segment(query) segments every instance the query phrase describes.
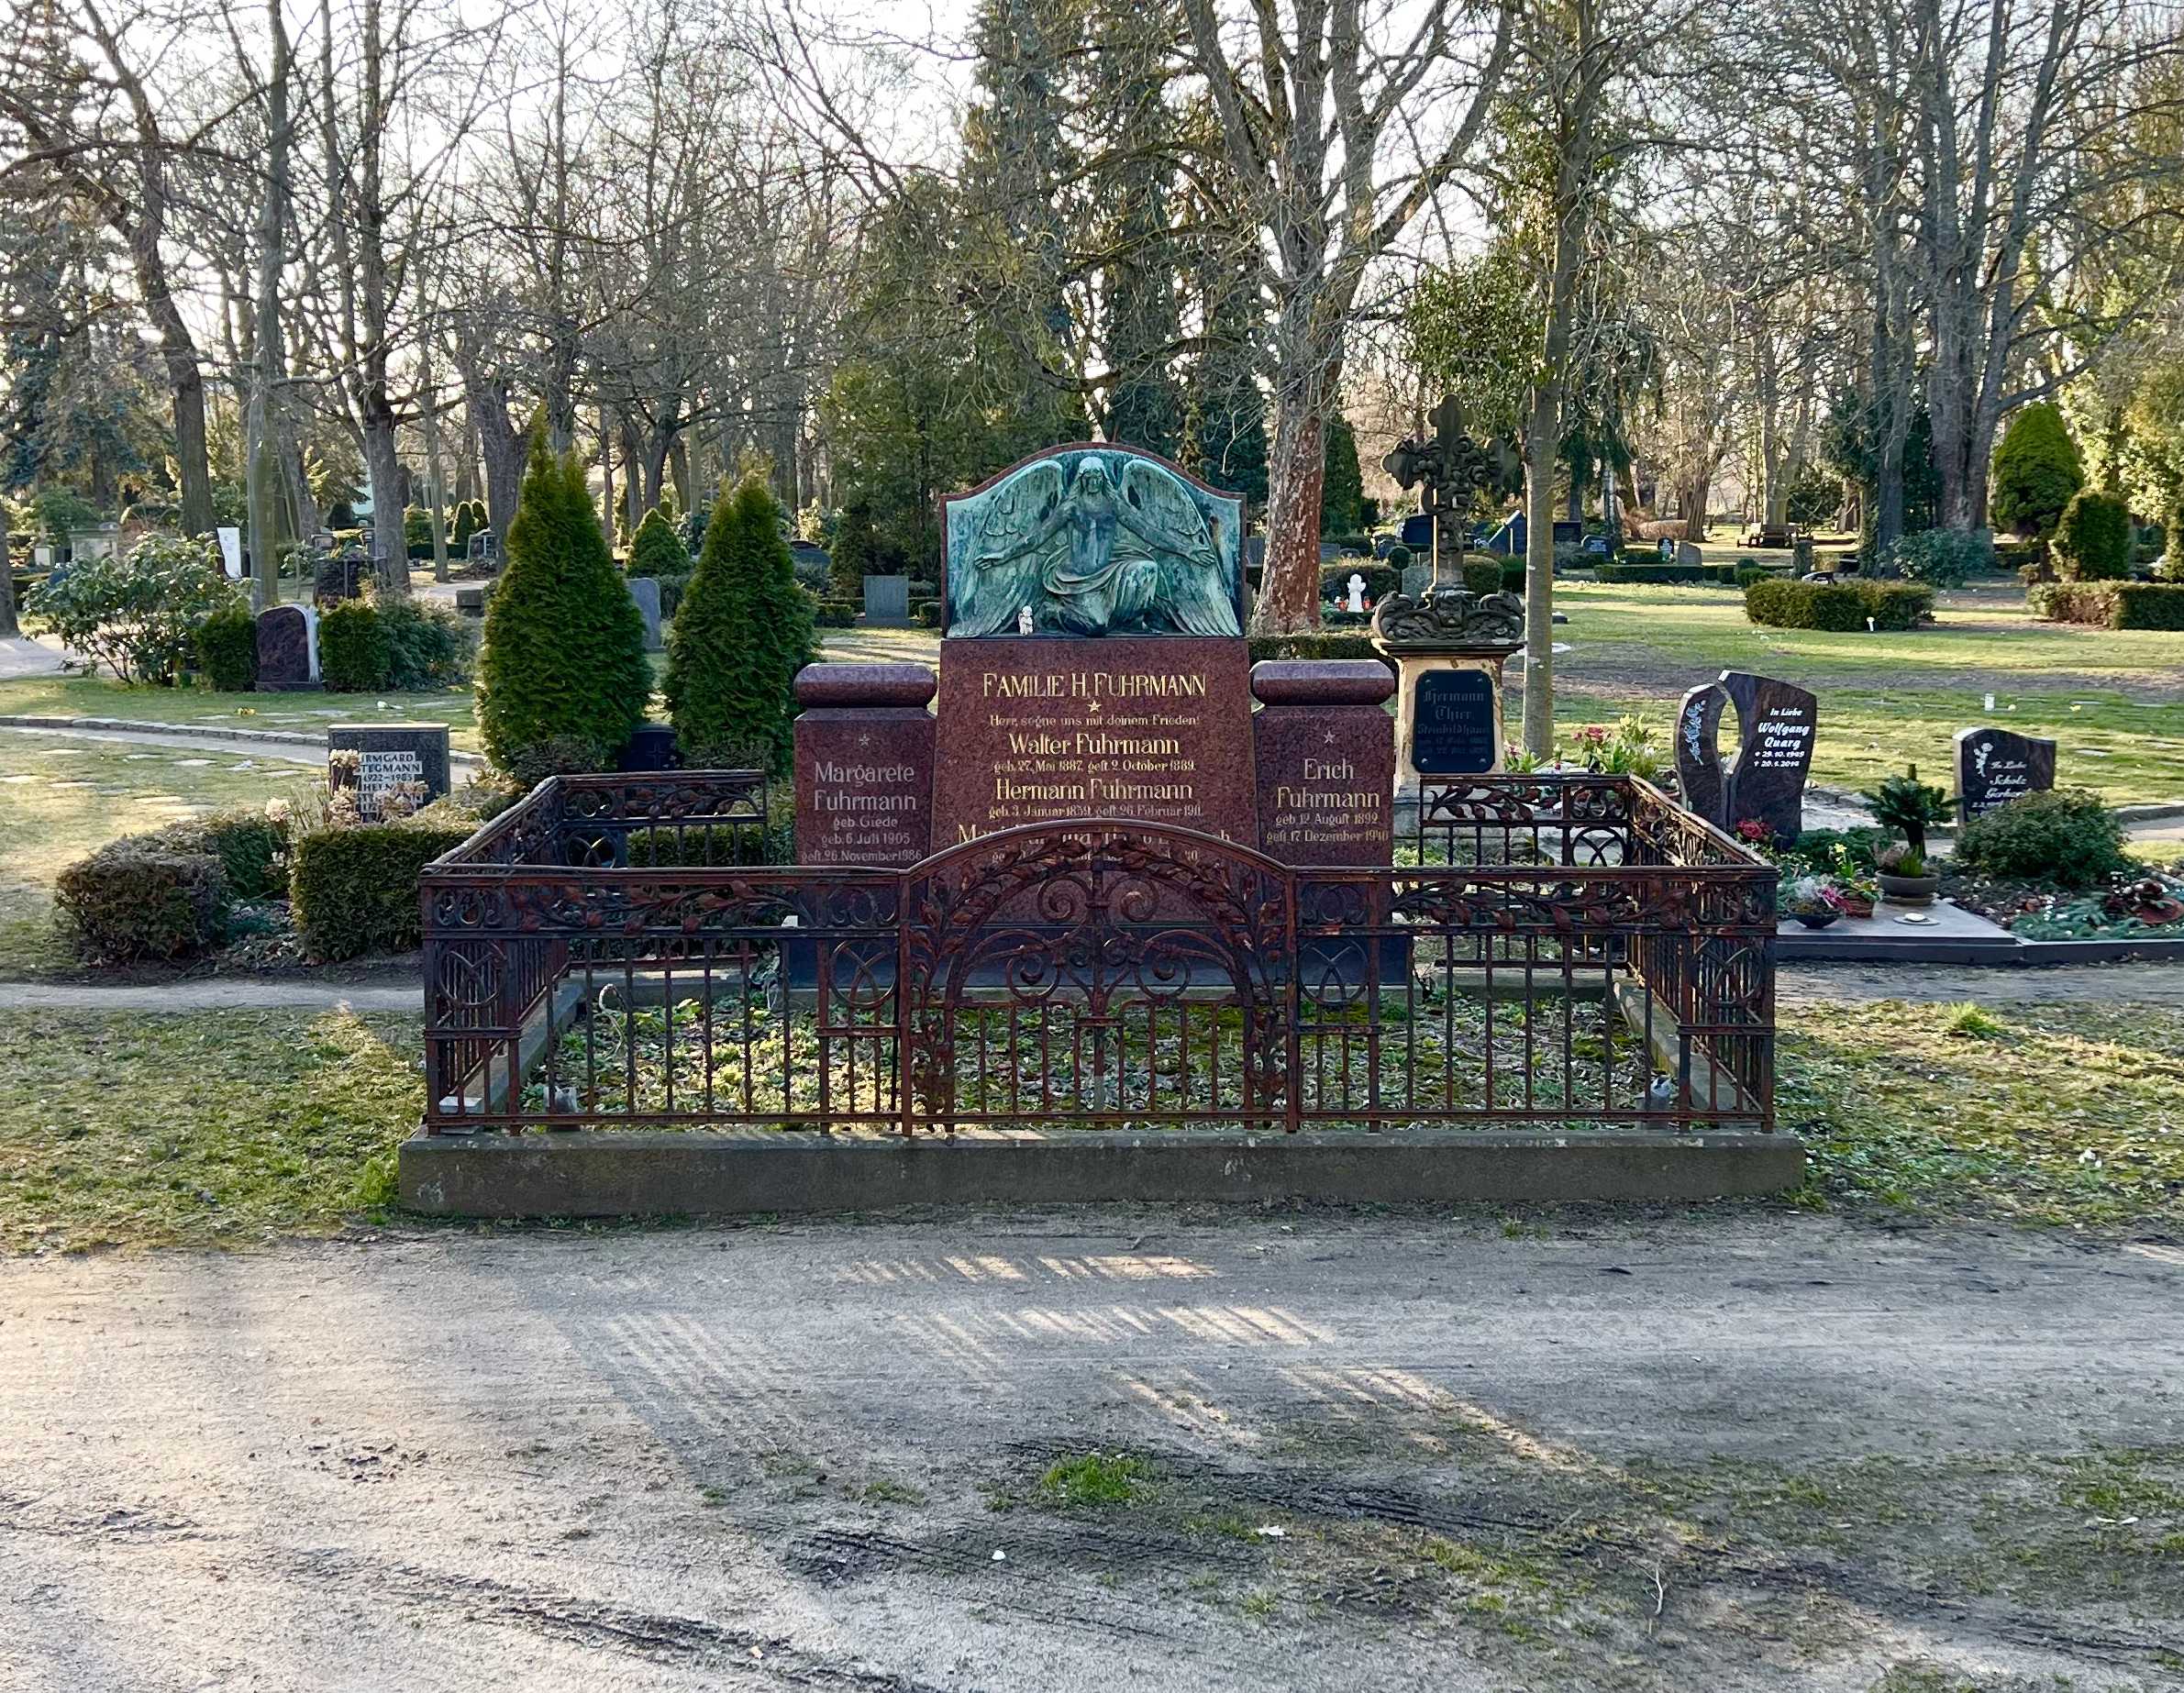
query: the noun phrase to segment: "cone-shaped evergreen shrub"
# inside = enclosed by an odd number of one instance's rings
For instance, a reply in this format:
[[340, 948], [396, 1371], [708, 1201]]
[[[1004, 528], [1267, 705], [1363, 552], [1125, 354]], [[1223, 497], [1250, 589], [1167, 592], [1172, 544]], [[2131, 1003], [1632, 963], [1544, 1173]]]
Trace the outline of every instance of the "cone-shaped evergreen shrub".
[[2085, 481], [2081, 461], [2057, 406], [2043, 402], [2024, 405], [2013, 415], [1995, 452], [1991, 469], [1990, 504], [1993, 522], [2023, 537], [2045, 538], [2053, 533], [2066, 506]]
[[471, 502], [459, 502], [455, 506], [449, 545], [450, 552], [455, 557], [467, 557], [469, 540], [476, 529]]
[[2072, 498], [2062, 513], [2051, 543], [2058, 575], [2067, 582], [2124, 579], [2130, 575], [2134, 540], [2134, 526], [2127, 503], [2121, 496], [2095, 489], [2083, 489]]
[[549, 741], [577, 741], [593, 749], [600, 767], [621, 747], [643, 718], [651, 691], [642, 618], [615, 567], [577, 462], [549, 451], [541, 436], [535, 436], [516, 509], [504, 541], [504, 568], [488, 603], [478, 676], [478, 719], [487, 752], [498, 767], [513, 769], [527, 752]]
[[863, 577], [874, 571], [875, 535], [870, 503], [859, 495], [845, 503], [830, 550], [830, 583], [834, 597], [861, 603]]
[[811, 603], [794, 581], [791, 553], [780, 532], [778, 508], [763, 481], [750, 477], [716, 502], [696, 568], [668, 634], [665, 692], [685, 765], [705, 766], [761, 751], [775, 769], [786, 767], [791, 751], [793, 678], [813, 655]]
[[667, 578], [687, 573], [691, 568], [691, 560], [672, 521], [658, 507], [646, 514], [631, 542], [627, 572], [631, 578]]

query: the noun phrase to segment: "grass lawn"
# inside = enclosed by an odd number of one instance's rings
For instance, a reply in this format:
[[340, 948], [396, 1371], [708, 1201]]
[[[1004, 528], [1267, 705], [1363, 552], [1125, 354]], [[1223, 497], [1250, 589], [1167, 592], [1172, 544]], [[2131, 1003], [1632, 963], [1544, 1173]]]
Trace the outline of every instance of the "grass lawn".
[[[1745, 617], [1741, 594], [1720, 589], [1558, 583], [1556, 603], [1571, 620], [1555, 633], [1571, 650], [1557, 655], [1557, 722], [1569, 728], [1635, 712], [1666, 732], [1683, 692], [1729, 668], [1754, 670], [1807, 686], [1822, 697], [1814, 780], [1856, 790], [1915, 762], [1929, 780], [1950, 785], [1955, 732], [1988, 721], [2058, 740], [2060, 781], [2094, 789], [2113, 803], [2184, 798], [2184, 633], [2096, 630], [2033, 620], [2015, 584], [1995, 584], [1944, 596], [1936, 625], [1908, 633], [1852, 634], [1759, 628]], [[823, 630], [828, 658], [937, 662], [938, 637], [929, 630]], [[1996, 694], [1994, 714], [1984, 712], [1985, 693]], [[1519, 705], [1513, 689], [1509, 703], [1513, 724]]]
[[[220, 1245], [337, 1228], [345, 1215], [390, 1201], [393, 1150], [420, 1115], [419, 1035], [414, 1016], [219, 1012], [160, 1014], [21, 1011], [9, 1015], [10, 1062], [0, 1069], [0, 1252], [172, 1244]], [[2184, 1227], [2184, 1013], [2172, 1007], [2073, 1005], [1986, 1013], [1894, 1003], [1802, 1006], [1785, 1017], [1779, 1119], [1806, 1140], [1813, 1168], [1807, 1188], [1783, 1200], [1758, 1201], [1936, 1221], [1966, 1216], [2104, 1229]]]
[[[1596, 721], [1633, 710], [1665, 725], [1683, 691], [1728, 668], [1754, 670], [1808, 687], [1822, 700], [1813, 776], [1824, 784], [1860, 788], [1914, 761], [1929, 779], [1949, 785], [1955, 732], [1988, 721], [2059, 740], [2059, 780], [2095, 789], [2114, 803], [2184, 797], [2184, 633], [2100, 630], [2037, 622], [2025, 613], [2022, 589], [1994, 586], [1943, 596], [1935, 625], [1907, 633], [1853, 634], [1763, 628], [1747, 622], [1739, 594], [1718, 589], [1566, 583], [1558, 586], [1557, 603], [1571, 619], [1557, 635], [1572, 647], [1557, 660], [1557, 718], [1566, 724]], [[1996, 695], [1992, 716], [1983, 710], [1987, 692]]]
[[52, 923], [51, 890], [60, 869], [121, 835], [148, 831], [182, 819], [235, 806], [261, 807], [268, 799], [294, 791], [313, 779], [311, 768], [284, 761], [198, 750], [181, 741], [170, 747], [76, 739], [0, 729], [0, 977], [35, 973], [73, 961]]
[[[427, 693], [371, 694], [227, 692], [197, 688], [127, 687], [102, 673], [95, 677], [54, 675], [0, 682], [0, 715], [89, 716], [191, 725], [220, 725], [247, 730], [273, 730], [323, 735], [328, 725], [354, 720], [391, 720], [446, 723], [450, 726], [452, 746], [459, 751], [480, 751], [472, 707], [473, 696], [468, 686]], [[378, 710], [382, 698], [390, 710]]]
[[23, 1012], [10, 1013], [10, 1062], [0, 1069], [0, 1251], [127, 1244], [235, 1245], [337, 1227], [345, 1215], [392, 1196], [392, 1149], [419, 1116], [418, 1032], [415, 1016], [233, 1012], [158, 1015]]

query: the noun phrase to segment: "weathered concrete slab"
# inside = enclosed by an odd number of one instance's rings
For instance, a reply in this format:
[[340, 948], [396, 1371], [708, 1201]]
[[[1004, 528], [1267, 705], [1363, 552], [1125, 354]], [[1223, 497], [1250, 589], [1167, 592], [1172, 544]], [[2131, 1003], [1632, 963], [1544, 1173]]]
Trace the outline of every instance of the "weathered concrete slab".
[[1804, 1152], [1793, 1135], [1752, 1134], [1580, 1133], [1559, 1136], [1502, 1131], [1428, 1130], [1280, 1134], [1102, 1131], [1053, 1136], [965, 1135], [957, 1138], [760, 1133], [742, 1136], [620, 1131], [411, 1138], [399, 1151], [402, 1203], [425, 1214], [499, 1218], [852, 1211], [943, 1203], [1090, 1203], [1126, 1201], [1424, 1203], [1465, 1201], [1693, 1201], [1779, 1191], [1802, 1180]]

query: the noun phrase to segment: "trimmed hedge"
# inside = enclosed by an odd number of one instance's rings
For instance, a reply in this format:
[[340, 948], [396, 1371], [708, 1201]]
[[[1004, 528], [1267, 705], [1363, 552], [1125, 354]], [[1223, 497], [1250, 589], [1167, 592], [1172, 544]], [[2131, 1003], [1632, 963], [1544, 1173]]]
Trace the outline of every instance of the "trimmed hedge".
[[311, 958], [334, 962], [371, 953], [406, 951], [419, 946], [421, 935], [419, 874], [425, 864], [459, 846], [473, 832], [467, 827], [426, 824], [412, 820], [313, 831], [295, 843], [291, 880], [294, 918]]
[[317, 625], [321, 681], [330, 692], [377, 692], [384, 685], [389, 661], [389, 640], [376, 608], [363, 600], [346, 601], [322, 613]]
[[195, 629], [194, 639], [199, 669], [213, 689], [219, 692], [249, 692], [255, 688], [258, 669], [255, 618], [245, 604], [238, 603], [206, 619]]
[[285, 898], [288, 885], [286, 860], [291, 838], [286, 822], [261, 810], [238, 809], [171, 824], [150, 835], [129, 838], [161, 851], [187, 854], [209, 854], [221, 863], [227, 898], [245, 900]]
[[2184, 631], [2184, 584], [2119, 582], [2038, 583], [2028, 589], [2028, 605], [2035, 616], [2047, 620], [2120, 629]]
[[1738, 566], [1731, 563], [1702, 563], [1696, 565], [1662, 562], [1624, 562], [1602, 559], [1596, 565], [1597, 580], [1603, 583], [1642, 583], [1682, 585], [1737, 586]]
[[1374, 659], [1387, 664], [1391, 669], [1396, 667], [1374, 647], [1369, 636], [1361, 634], [1327, 633], [1254, 637], [1247, 641], [1248, 656], [1253, 662], [1268, 659]]
[[220, 860], [209, 853], [161, 849], [151, 837], [129, 837], [113, 842], [90, 857], [64, 868], [56, 881], [56, 902], [80, 952], [91, 959], [117, 963], [183, 957], [218, 942], [224, 932], [227, 888]]
[[914, 622], [922, 627], [936, 630], [941, 629], [943, 610], [941, 602], [937, 599], [912, 600], [909, 603], [909, 612]]
[[1915, 584], [1865, 581], [1845, 583], [1805, 582], [1788, 579], [1749, 582], [1744, 589], [1746, 614], [1751, 622], [1769, 626], [1842, 632], [1862, 632], [1870, 617], [1879, 630], [1910, 630], [1932, 614], [1935, 596], [1933, 589]]
[[859, 601], [839, 598], [826, 598], [815, 602], [813, 616], [814, 625], [821, 627], [854, 627], [859, 613]]
[[2130, 575], [2134, 541], [2133, 524], [2127, 504], [2121, 496], [2096, 489], [2084, 489], [2075, 495], [2063, 511], [2051, 545], [2057, 575], [2068, 582], [2123, 580]]

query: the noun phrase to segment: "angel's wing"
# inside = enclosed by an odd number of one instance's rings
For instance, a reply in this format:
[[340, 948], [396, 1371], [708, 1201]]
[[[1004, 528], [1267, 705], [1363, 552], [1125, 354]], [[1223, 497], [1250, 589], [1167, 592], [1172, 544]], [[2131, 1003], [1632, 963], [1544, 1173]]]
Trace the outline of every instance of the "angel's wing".
[[1161, 538], [1158, 546], [1149, 545], [1127, 526], [1118, 526], [1114, 552], [1121, 557], [1152, 557], [1159, 571], [1156, 607], [1182, 632], [1204, 636], [1239, 636], [1242, 632], [1214, 536], [1198, 504], [1174, 475], [1153, 464], [1136, 459], [1128, 463], [1123, 477], [1123, 495], [1143, 526]]
[[997, 490], [966, 526], [962, 547], [948, 561], [949, 636], [978, 636], [1014, 628], [1021, 607], [1037, 605], [1043, 595], [1043, 569], [1056, 547], [1067, 548], [1066, 537], [1056, 535], [1040, 543], [1036, 539], [1064, 497], [1065, 478], [1059, 463], [1048, 460], [1029, 465]]

